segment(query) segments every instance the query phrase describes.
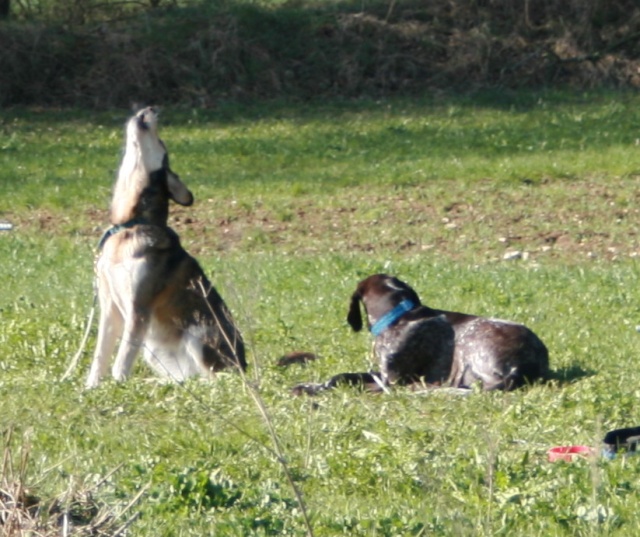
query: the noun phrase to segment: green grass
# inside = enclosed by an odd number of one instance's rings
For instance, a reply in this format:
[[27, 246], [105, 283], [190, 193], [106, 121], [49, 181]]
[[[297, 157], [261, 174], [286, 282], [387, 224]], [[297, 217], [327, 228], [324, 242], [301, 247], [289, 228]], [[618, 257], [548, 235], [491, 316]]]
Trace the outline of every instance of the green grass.
[[[197, 256], [236, 315], [250, 346], [250, 379], [265, 402], [294, 479], [302, 491], [315, 535], [628, 535], [636, 531], [639, 458], [549, 465], [544, 454], [553, 445], [598, 444], [608, 429], [640, 424], [638, 356], [640, 315], [637, 291], [639, 153], [636, 143], [640, 99], [636, 95], [609, 93], [574, 95], [560, 93], [319, 104], [289, 107], [282, 103], [211, 111], [166, 109], [161, 129], [175, 168], [197, 197], [192, 209], [173, 209], [172, 223], [187, 249]], [[47, 504], [64, 496], [71, 511], [79, 506], [70, 499], [91, 488], [95, 503], [117, 516], [142, 490], [143, 494], [117, 522], [139, 511], [129, 535], [303, 535], [306, 531], [299, 506], [276, 457], [264, 419], [238, 374], [223, 374], [214, 382], [191, 381], [182, 386], [161, 384], [140, 364], [126, 384], [108, 382], [91, 392], [82, 390], [96, 332], [71, 380], [59, 380], [80, 343], [92, 299], [93, 247], [108, 222], [106, 210], [121, 148], [125, 113], [115, 112], [5, 110], [0, 113], [0, 219], [14, 222], [14, 231], [0, 233], [3, 291], [0, 300], [0, 427], [17, 469], [20, 453], [29, 453], [24, 483]], [[369, 368], [370, 335], [352, 333], [345, 322], [349, 297], [360, 277], [379, 271], [392, 272], [411, 284], [431, 306], [515, 319], [533, 328], [549, 346], [555, 382], [512, 393], [475, 393], [463, 398], [440, 392], [424, 396], [402, 389], [381, 397], [342, 388], [313, 399], [291, 397], [288, 388], [301, 381], [321, 381], [335, 372]], [[322, 358], [305, 367], [277, 368], [276, 358], [292, 350], [309, 350]], [[520, 260], [504, 261], [504, 253], [515, 250], [528, 254]]]

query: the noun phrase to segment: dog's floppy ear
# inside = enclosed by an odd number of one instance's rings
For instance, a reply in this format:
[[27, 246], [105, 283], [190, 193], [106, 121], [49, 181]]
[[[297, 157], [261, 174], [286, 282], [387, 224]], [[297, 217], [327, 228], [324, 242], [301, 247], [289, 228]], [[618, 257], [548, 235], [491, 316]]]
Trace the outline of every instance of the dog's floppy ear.
[[362, 319], [360, 307], [360, 302], [361, 298], [360, 293], [357, 291], [352, 294], [349, 311], [347, 318], [348, 323], [350, 324], [353, 330], [357, 332], [362, 329]]

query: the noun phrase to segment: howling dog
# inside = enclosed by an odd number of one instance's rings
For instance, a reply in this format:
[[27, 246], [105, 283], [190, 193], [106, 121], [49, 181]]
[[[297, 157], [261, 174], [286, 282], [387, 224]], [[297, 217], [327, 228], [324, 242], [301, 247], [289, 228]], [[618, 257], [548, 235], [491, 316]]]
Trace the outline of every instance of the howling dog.
[[197, 375], [207, 376], [228, 366], [246, 368], [244, 343], [225, 303], [209, 281], [197, 261], [184, 250], [176, 233], [167, 226], [170, 199], [183, 206], [190, 206], [193, 202], [193, 195], [170, 168], [166, 148], [158, 136], [158, 116], [153, 107], [141, 110], [128, 121], [126, 128], [126, 148], [115, 186], [111, 209], [111, 227], [101, 238], [96, 266], [98, 293], [101, 313], [96, 348], [86, 387], [96, 387], [109, 368], [109, 361], [119, 338], [120, 342], [112, 369], [115, 380], [124, 380], [129, 374], [137, 354], [141, 349], [148, 365], [159, 375], [178, 381]]

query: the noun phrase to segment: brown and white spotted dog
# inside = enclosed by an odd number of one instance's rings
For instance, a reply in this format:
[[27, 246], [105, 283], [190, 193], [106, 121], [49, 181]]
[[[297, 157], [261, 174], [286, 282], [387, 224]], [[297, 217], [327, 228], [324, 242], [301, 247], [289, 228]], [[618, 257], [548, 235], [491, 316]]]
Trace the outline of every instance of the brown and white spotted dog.
[[96, 387], [108, 370], [110, 358], [119, 339], [119, 345], [112, 369], [114, 379], [123, 380], [128, 376], [138, 352], [142, 350], [146, 362], [159, 375], [180, 381], [194, 375], [209, 375], [228, 366], [246, 367], [243, 339], [222, 299], [207, 278], [197, 261], [184, 250], [177, 235], [167, 224], [170, 199], [186, 207], [193, 203], [193, 196], [170, 167], [166, 148], [158, 136], [157, 111], [150, 107], [140, 111], [127, 122], [125, 152], [118, 174], [111, 206], [111, 228], [102, 238], [96, 263], [97, 283], [101, 314], [95, 354], [86, 383], [87, 387]]
[[366, 311], [368, 327], [375, 337], [374, 352], [380, 367], [380, 373], [348, 373], [337, 375], [322, 384], [305, 384], [294, 387], [294, 393], [313, 393], [336, 386], [341, 383], [365, 385], [369, 388], [397, 384], [405, 385], [417, 382], [433, 385], [467, 388], [478, 382], [487, 390], [511, 390], [547, 376], [549, 367], [548, 352], [542, 341], [527, 327], [514, 322], [434, 309], [422, 304], [416, 292], [407, 284], [392, 276], [378, 273], [360, 282], [352, 296], [347, 319], [354, 331], [360, 331], [363, 325], [360, 307], [361, 301]]

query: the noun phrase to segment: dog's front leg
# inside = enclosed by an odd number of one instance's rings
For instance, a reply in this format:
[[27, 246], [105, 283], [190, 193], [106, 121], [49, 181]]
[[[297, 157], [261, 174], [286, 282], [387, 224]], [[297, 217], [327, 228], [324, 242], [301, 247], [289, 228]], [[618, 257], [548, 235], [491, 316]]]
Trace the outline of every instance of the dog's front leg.
[[101, 294], [100, 307], [101, 312], [98, 330], [97, 343], [90, 371], [85, 384], [87, 388], [93, 388], [98, 385], [107, 372], [109, 364], [109, 360], [115, 348], [118, 337], [122, 334], [124, 322], [120, 312], [109, 298]]
[[115, 361], [112, 370], [112, 374], [115, 380], [121, 381], [126, 379], [130, 372], [134, 362], [135, 358], [144, 342], [149, 323], [148, 314], [132, 313], [126, 320], [123, 334]]

